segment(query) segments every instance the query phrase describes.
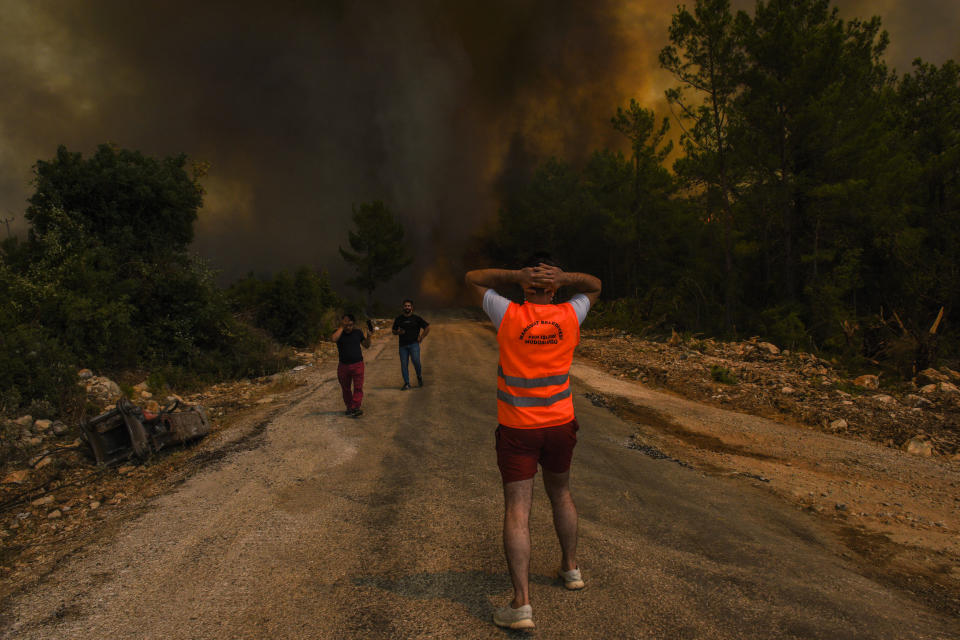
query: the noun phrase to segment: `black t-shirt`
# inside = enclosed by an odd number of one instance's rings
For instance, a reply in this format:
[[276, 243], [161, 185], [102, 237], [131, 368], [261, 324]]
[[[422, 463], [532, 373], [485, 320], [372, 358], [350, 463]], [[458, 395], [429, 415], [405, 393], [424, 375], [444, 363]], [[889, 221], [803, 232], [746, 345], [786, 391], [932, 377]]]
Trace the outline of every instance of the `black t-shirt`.
[[419, 316], [415, 314], [408, 316], [401, 314], [395, 320], [393, 326], [393, 330], [403, 329], [404, 333], [399, 335], [399, 344], [402, 346], [416, 343], [420, 330], [429, 326], [429, 323]]
[[363, 360], [361, 343], [366, 339], [361, 329], [353, 329], [350, 333], [343, 331], [336, 342], [338, 350], [339, 362], [345, 364], [354, 364]]

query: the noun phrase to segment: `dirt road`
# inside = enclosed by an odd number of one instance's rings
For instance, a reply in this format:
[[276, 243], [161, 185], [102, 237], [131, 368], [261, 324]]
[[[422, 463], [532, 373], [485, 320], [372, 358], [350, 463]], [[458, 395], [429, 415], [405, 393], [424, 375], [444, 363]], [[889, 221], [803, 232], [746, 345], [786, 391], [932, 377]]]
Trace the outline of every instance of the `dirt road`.
[[[104, 544], [90, 546], [61, 565], [37, 586], [7, 601], [3, 638], [513, 638], [490, 623], [490, 612], [509, 598], [510, 587], [500, 545], [501, 491], [494, 453], [496, 344], [491, 330], [476, 321], [454, 317], [435, 323], [423, 351], [426, 387], [401, 392], [394, 340], [380, 339], [367, 353], [365, 415], [359, 419], [345, 418], [333, 369], [310, 372], [307, 389], [296, 394], [248, 444], [188, 479]], [[588, 588], [568, 593], [552, 577], [559, 558], [546, 500], [538, 488], [533, 511], [532, 599], [539, 638], [958, 638], [958, 621], [873, 578], [849, 560], [819, 519], [743, 478], [723, 477], [628, 448], [636, 427], [583, 397], [615, 383], [593, 368], [578, 366], [574, 387], [581, 428], [573, 469], [573, 487], [581, 518], [580, 558]], [[647, 391], [644, 402], [664, 412], [676, 411], [677, 398]], [[697, 419], [737, 415], [714, 408]]]

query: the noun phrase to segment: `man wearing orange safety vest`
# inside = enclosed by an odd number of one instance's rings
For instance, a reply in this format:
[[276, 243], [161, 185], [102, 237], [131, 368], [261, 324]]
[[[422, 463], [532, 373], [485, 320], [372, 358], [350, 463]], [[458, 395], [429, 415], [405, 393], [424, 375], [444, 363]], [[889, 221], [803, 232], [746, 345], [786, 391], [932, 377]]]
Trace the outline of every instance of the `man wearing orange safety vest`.
[[[569, 376], [574, 350], [579, 341], [579, 327], [602, 290], [599, 278], [585, 274], [564, 272], [542, 253], [529, 261], [529, 266], [519, 270], [486, 269], [467, 272], [466, 281], [496, 327], [500, 359], [498, 369], [496, 451], [503, 484], [505, 505], [503, 533], [504, 548], [515, 594], [508, 606], [496, 610], [492, 619], [498, 626], [515, 629], [534, 629], [529, 594], [529, 568], [531, 549], [529, 522], [533, 486], [538, 464], [543, 468], [544, 487], [552, 505], [554, 523], [562, 554], [558, 575], [568, 589], [580, 589], [585, 585], [576, 560], [577, 532], [577, 513], [569, 488], [569, 471], [579, 426], [575, 418]], [[519, 284], [524, 294], [524, 304], [516, 304], [498, 294], [495, 289]], [[555, 305], [554, 296], [560, 287], [568, 287], [578, 292], [567, 302]]]

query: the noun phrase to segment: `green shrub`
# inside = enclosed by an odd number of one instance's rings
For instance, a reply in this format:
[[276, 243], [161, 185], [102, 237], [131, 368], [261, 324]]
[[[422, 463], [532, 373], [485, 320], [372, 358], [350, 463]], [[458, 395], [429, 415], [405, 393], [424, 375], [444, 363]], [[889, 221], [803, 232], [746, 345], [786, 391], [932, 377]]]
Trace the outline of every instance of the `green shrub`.
[[239, 321], [234, 321], [232, 328], [233, 348], [229, 351], [219, 355], [219, 370], [227, 377], [253, 377], [271, 374], [294, 365], [295, 361], [291, 350], [280, 346], [268, 333], [263, 330]]
[[31, 415], [35, 419], [50, 419], [58, 416], [58, 408], [50, 401], [46, 399], [34, 399], [25, 408], [24, 413]]
[[632, 298], [624, 298], [613, 300], [600, 300], [591, 309], [584, 324], [584, 328], [612, 328], [634, 333], [642, 333], [648, 326], [642, 311], [640, 301]]
[[723, 384], [734, 385], [738, 383], [738, 379], [733, 372], [726, 368], [718, 365], [712, 365], [710, 370], [711, 378], [715, 381]]
[[0, 332], [0, 413], [10, 414], [22, 411], [31, 406], [36, 406], [49, 415], [55, 411], [62, 411], [74, 406], [83, 393], [77, 384], [76, 367], [73, 356], [54, 338], [48, 335], [40, 326], [17, 325]]
[[168, 364], [156, 368], [148, 377], [148, 387], [155, 395], [164, 395], [172, 391], [185, 392], [192, 391], [200, 387], [204, 378], [195, 371], [173, 364]]
[[864, 395], [869, 391], [856, 385], [851, 381], [843, 380], [839, 380], [834, 383], [836, 388], [849, 394], [858, 396]]
[[331, 335], [340, 325], [341, 315], [339, 310], [331, 308], [326, 310], [321, 316], [320, 321], [321, 337], [326, 337]]
[[318, 272], [304, 267], [293, 272], [281, 271], [270, 279], [259, 279], [252, 274], [231, 286], [227, 292], [227, 297], [233, 310], [242, 317], [248, 319], [257, 327], [266, 331], [276, 340], [282, 343], [299, 347], [306, 347], [316, 342], [325, 334], [333, 331], [335, 326], [329, 326], [329, 310], [342, 306], [342, 299], [333, 291], [326, 272]]
[[158, 368], [150, 372], [147, 377], [147, 390], [155, 396], [161, 396], [170, 392], [170, 387], [162, 368]]
[[172, 391], [181, 392], [194, 390], [207, 383], [225, 379], [266, 376], [291, 367], [296, 363], [291, 349], [281, 347], [264, 331], [235, 318], [228, 323], [227, 338], [222, 348], [198, 352], [192, 359], [189, 367], [170, 363], [157, 366], [151, 371], [147, 379], [149, 389], [156, 395], [165, 395]]
[[8, 462], [16, 458], [19, 449], [18, 444], [21, 434], [21, 427], [11, 422], [0, 420], [0, 469], [4, 468]]
[[767, 309], [761, 312], [762, 328], [764, 335], [775, 343], [792, 350], [800, 348], [811, 349], [812, 341], [800, 316], [800, 311], [787, 305], [783, 305]]

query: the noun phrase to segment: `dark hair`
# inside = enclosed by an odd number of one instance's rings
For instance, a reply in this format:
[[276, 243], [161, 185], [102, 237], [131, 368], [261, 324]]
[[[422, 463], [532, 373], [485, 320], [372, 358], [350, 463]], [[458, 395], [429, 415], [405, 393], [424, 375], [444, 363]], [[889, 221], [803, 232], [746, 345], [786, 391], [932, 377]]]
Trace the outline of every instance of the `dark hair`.
[[412, 305], [414, 305], [414, 301], [411, 299], [407, 298], [402, 301], [402, 304], [405, 304], [409, 302]]
[[355, 323], [356, 321], [354, 314], [350, 313], [344, 313], [342, 317], [349, 318], [350, 321]]
[[560, 267], [559, 261], [554, 260], [551, 254], [546, 251], [536, 251], [529, 255], [523, 264], [523, 267], [537, 267], [541, 263], [556, 267]]

